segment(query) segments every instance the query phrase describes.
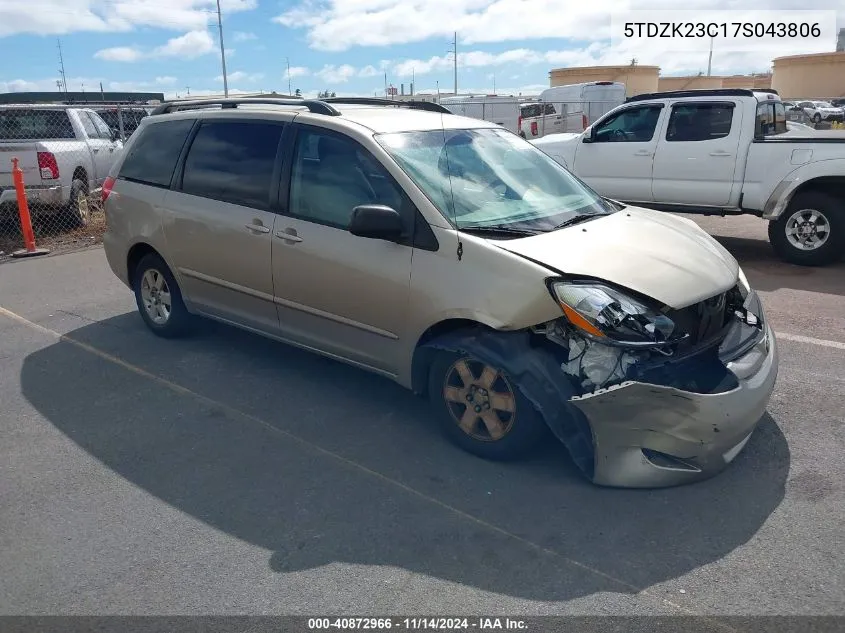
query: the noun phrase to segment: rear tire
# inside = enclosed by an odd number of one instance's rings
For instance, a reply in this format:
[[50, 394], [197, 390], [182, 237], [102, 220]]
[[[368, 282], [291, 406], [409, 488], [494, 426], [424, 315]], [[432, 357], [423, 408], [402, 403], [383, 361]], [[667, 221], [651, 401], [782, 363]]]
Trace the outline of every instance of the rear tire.
[[465, 451], [486, 459], [503, 461], [517, 459], [529, 453], [548, 432], [545, 422], [530, 403], [520, 392], [513, 380], [502, 371], [466, 355], [439, 351], [430, 366], [428, 389], [429, 399], [445, 435]]
[[88, 198], [89, 195], [87, 183], [81, 180], [73, 180], [68, 205], [66, 209], [66, 213], [73, 228], [78, 228], [87, 226], [90, 221], [90, 206]]
[[813, 115], [812, 120], [815, 124], [817, 124], [821, 122], [822, 118], [820, 114], [818, 113], [817, 113]]
[[779, 217], [769, 223], [768, 232], [770, 242], [776, 254], [782, 259], [793, 264], [807, 266], [820, 266], [833, 263], [840, 259], [845, 248], [845, 200], [816, 191], [797, 194]]
[[179, 286], [169, 268], [160, 256], [154, 253], [149, 253], [140, 260], [133, 273], [133, 287], [139, 312], [148, 328], [155, 334], [164, 338], [176, 338], [184, 335], [189, 331], [192, 319], [184, 304]]

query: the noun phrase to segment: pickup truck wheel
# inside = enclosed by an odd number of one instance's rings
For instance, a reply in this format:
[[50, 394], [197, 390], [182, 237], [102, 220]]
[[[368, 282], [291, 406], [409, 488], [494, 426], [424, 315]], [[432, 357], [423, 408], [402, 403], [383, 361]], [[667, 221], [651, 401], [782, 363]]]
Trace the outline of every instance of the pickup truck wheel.
[[815, 124], [817, 124], [821, 122], [822, 118], [820, 114], [821, 113], [817, 113], [813, 115], [812, 120]]
[[83, 227], [87, 226], [90, 220], [90, 209], [88, 199], [88, 188], [86, 183], [81, 180], [74, 180], [71, 187], [71, 191], [67, 209], [67, 215], [74, 228]]
[[443, 351], [437, 354], [430, 368], [428, 394], [443, 431], [453, 442], [466, 451], [486, 459], [495, 460], [512, 460], [523, 456], [538, 444], [549, 429], [531, 404], [521, 393], [512, 379], [499, 369], [465, 355]]
[[183, 335], [188, 331], [191, 320], [191, 316], [184, 304], [178, 284], [169, 268], [159, 255], [151, 253], [142, 258], [135, 269], [133, 277], [133, 288], [138, 309], [145, 323], [155, 334], [164, 338], [175, 338]]
[[845, 246], [845, 205], [842, 200], [820, 192], [808, 192], [796, 195], [779, 218], [769, 223], [768, 231], [770, 242], [777, 255], [786, 261], [797, 265], [818, 266], [833, 263], [839, 259]]

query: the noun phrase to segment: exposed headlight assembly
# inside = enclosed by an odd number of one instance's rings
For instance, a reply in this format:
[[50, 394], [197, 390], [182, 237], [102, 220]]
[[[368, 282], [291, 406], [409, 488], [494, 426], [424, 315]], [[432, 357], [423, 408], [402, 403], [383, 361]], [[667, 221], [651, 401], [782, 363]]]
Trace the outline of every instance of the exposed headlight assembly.
[[557, 281], [552, 283], [550, 287], [555, 298], [560, 305], [568, 322], [588, 338], [606, 345], [635, 348], [651, 348], [671, 345], [685, 338], [687, 334], [675, 335], [675, 324], [671, 319], [638, 301], [615, 289], [601, 283]]

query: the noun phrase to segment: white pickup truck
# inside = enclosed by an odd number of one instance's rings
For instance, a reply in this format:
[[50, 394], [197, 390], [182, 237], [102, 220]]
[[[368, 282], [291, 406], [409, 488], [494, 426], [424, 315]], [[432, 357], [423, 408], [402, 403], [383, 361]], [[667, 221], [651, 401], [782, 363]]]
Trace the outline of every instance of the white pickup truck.
[[639, 95], [609, 112], [580, 134], [558, 134], [531, 141], [605, 197], [636, 205], [672, 212], [703, 214], [753, 214], [769, 221], [769, 239], [776, 253], [784, 260], [801, 265], [824, 265], [838, 260], [845, 250], [845, 133], [788, 133], [784, 106], [775, 92], [724, 89], [669, 92]]
[[102, 184], [123, 146], [102, 118], [91, 109], [62, 106], [36, 105], [0, 106], [0, 218], [17, 214], [17, 204], [12, 172], [12, 159], [17, 158], [23, 174], [27, 198], [33, 218], [65, 213], [71, 223], [78, 226], [87, 224], [89, 217], [88, 194]]

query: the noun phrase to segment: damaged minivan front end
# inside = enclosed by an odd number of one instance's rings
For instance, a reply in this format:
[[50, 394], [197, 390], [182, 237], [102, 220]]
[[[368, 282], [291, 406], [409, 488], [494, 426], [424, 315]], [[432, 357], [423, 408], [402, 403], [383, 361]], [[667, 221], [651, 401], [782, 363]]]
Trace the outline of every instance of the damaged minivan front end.
[[521, 331], [484, 331], [455, 333], [429, 342], [432, 347], [468, 354], [505, 370], [567, 449], [582, 473], [596, 484], [619, 487], [665, 487], [706, 479], [724, 469], [741, 451], [764, 412], [775, 385], [778, 364], [776, 343], [758, 298], [740, 271], [738, 283], [728, 290], [678, 310], [633, 292], [595, 279], [551, 278], [547, 285], [563, 311], [561, 317]]
[[738, 284], [730, 290], [681, 309], [646, 304], [602, 285], [554, 282], [552, 286], [566, 317], [534, 329], [566, 353], [560, 370], [577, 391], [568, 401], [583, 414], [591, 430], [594, 453], [592, 481], [605, 486], [650, 487], [680, 484], [706, 478], [722, 470], [741, 451], [764, 412], [777, 378], [777, 351], [773, 333], [766, 322], [758, 296], [741, 276]]

